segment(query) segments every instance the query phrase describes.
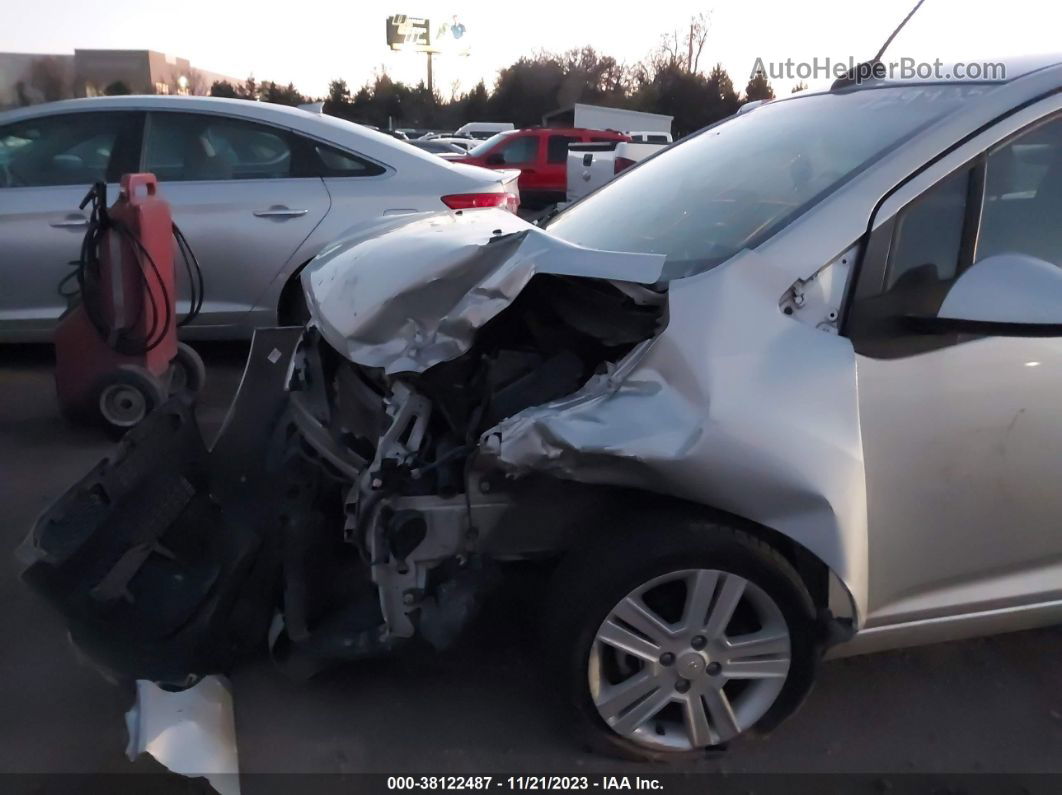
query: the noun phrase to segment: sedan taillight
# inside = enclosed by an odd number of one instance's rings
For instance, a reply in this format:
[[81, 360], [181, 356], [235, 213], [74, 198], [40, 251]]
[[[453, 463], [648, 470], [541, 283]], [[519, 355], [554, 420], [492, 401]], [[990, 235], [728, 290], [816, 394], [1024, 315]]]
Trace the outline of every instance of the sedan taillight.
[[519, 205], [519, 197], [509, 192], [491, 192], [487, 193], [453, 194], [441, 197], [442, 202], [452, 210], [458, 210], [491, 207], [498, 207], [515, 213]]

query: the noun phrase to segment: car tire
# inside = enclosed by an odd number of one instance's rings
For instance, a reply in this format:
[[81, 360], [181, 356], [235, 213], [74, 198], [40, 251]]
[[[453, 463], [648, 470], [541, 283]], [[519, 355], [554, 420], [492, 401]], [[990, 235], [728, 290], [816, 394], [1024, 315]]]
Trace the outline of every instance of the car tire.
[[98, 420], [112, 438], [119, 438], [140, 422], [167, 399], [167, 391], [162, 381], [147, 369], [136, 365], [123, 365], [104, 379], [97, 390], [96, 408]]
[[[568, 553], [557, 568], [545, 609], [544, 640], [551, 688], [563, 696], [562, 705], [577, 736], [593, 751], [629, 759], [662, 761], [700, 757], [745, 734], [761, 733], [775, 726], [797, 708], [809, 692], [821, 653], [813, 601], [795, 569], [777, 550], [749, 532], [709, 521], [677, 517], [662, 522], [660, 515], [646, 516], [646, 528], [611, 533]], [[724, 640], [712, 640], [700, 653], [683, 652], [690, 640], [676, 641], [671, 661], [662, 658], [653, 664], [634, 657], [636, 666], [642, 666], [630, 679], [605, 667], [605, 655], [621, 658], [627, 666], [633, 656], [602, 642], [600, 634], [616, 628], [621, 603], [645, 585], [660, 582], [641, 595], [646, 599], [655, 598], [662, 610], [668, 603], [682, 601], [685, 616], [693, 582], [707, 582], [716, 572], [715, 589], [736, 588], [737, 580], [745, 583], [742, 600], [756, 596], [756, 604], [747, 609], [740, 601], [732, 619], [723, 622]], [[750, 670], [749, 663], [781, 667], [784, 662], [782, 653], [723, 663], [709, 660], [717, 644], [726, 644], [727, 629], [739, 618], [752, 628], [760, 619], [753, 616], [771, 603], [778, 612], [767, 610], [756, 637], [780, 634], [783, 620], [788, 635], [788, 669], [781, 682], [743, 678]], [[608, 693], [623, 693], [629, 681], [639, 677], [665, 683], [619, 716], [603, 717], [614, 709]], [[629, 719], [636, 719], [644, 704], [653, 709], [653, 699], [683, 699], [672, 701], [637, 729], [638, 734], [629, 733]], [[723, 692], [726, 713], [735, 720], [716, 721], [708, 705], [720, 705], [720, 696], [708, 692]], [[687, 691], [668, 690], [674, 677], [674, 689], [680, 686], [677, 670], [694, 671], [686, 681]], [[739, 714], [749, 719], [738, 733], [718, 730], [727, 722], [732, 730]], [[712, 591], [711, 603], [714, 608], [723, 602], [722, 590]], [[707, 721], [698, 721], [693, 716], [697, 703]], [[727, 674], [746, 666], [740, 678], [730, 679]], [[719, 645], [718, 660], [734, 652]], [[622, 681], [616, 686], [605, 681], [614, 676]], [[683, 582], [681, 594], [670, 578]], [[633, 627], [619, 618], [620, 629]]]
[[168, 394], [173, 395], [180, 393], [195, 395], [200, 393], [206, 383], [206, 370], [204, 362], [198, 353], [186, 343], [180, 342], [177, 346], [177, 351], [171, 363], [171, 370]]

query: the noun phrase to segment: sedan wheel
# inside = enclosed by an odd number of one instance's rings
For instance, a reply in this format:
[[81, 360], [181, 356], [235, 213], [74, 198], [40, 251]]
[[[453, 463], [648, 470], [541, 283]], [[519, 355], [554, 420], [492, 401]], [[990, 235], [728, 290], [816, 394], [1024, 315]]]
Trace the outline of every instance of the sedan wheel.
[[655, 577], [629, 593], [612, 610], [598, 630], [590, 653], [588, 675], [591, 694], [599, 715], [614, 731], [638, 744], [671, 751], [685, 751], [722, 744], [756, 724], [772, 706], [783, 688], [790, 666], [790, 635], [781, 610], [764, 590], [739, 575], [713, 569], [687, 569]]

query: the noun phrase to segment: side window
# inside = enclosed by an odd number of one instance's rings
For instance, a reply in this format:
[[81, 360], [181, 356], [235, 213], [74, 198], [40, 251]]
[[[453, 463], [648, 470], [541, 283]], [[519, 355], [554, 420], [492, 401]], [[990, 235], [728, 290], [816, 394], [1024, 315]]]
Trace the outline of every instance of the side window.
[[875, 357], [888, 358], [910, 355], [952, 343], [939, 335], [918, 335], [911, 332], [908, 316], [935, 316], [959, 273], [964, 256], [964, 233], [967, 222], [967, 201], [975, 175], [974, 168], [965, 168], [942, 180], [900, 211], [894, 219], [876, 230], [868, 246], [858, 278], [857, 292], [849, 311], [845, 330], [859, 353]]
[[566, 163], [569, 144], [579, 142], [579, 138], [575, 137], [558, 135], [550, 135], [548, 139], [547, 162], [553, 164]]
[[284, 130], [241, 120], [203, 114], [166, 113], [151, 113], [146, 146], [145, 170], [155, 173], [161, 181], [201, 181], [287, 178], [293, 175], [292, 136]]
[[971, 172], [967, 169], [956, 173], [945, 179], [913, 202], [898, 215], [895, 222], [885, 276], [885, 291], [913, 301], [925, 288], [952, 282], [957, 276], [965, 215]]
[[137, 145], [142, 115], [137, 113], [111, 112], [107, 113], [84, 113], [49, 116], [14, 123], [0, 128], [0, 187], [30, 187], [83, 185], [87, 188], [94, 182], [101, 180], [116, 182], [122, 173], [136, 171]]
[[506, 165], [516, 165], [536, 162], [538, 151], [539, 137], [534, 135], [526, 135], [513, 138], [499, 150]]
[[1057, 117], [1026, 132], [990, 153], [986, 162], [985, 194], [981, 225], [974, 261], [1002, 253], [1026, 254], [1062, 267], [1062, 117]]
[[951, 287], [967, 268], [986, 258], [1004, 254], [1022, 254], [1062, 267], [1062, 117], [1056, 117], [1030, 128], [981, 155], [974, 163], [939, 182], [900, 211], [895, 218], [879, 227], [869, 241], [844, 329], [860, 354], [886, 358], [906, 356], [959, 342], [959, 334], [922, 334], [912, 317], [936, 317]]
[[337, 177], [355, 177], [374, 176], [384, 173], [385, 169], [381, 166], [352, 154], [308, 139], [300, 139], [300, 142], [311, 149], [313, 155], [310, 159], [311, 172], [305, 176]]

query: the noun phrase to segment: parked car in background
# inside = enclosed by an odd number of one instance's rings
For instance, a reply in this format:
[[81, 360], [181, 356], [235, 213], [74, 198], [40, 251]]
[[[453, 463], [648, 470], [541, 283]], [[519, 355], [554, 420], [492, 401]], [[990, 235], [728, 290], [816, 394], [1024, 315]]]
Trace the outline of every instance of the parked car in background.
[[[63, 101], [0, 113], [0, 341], [46, 341], [67, 303], [57, 289], [78, 256], [88, 217], [77, 207], [93, 182], [106, 179], [115, 198], [120, 174], [146, 170], [158, 176], [163, 194], [203, 267], [206, 299], [196, 323], [184, 330], [189, 338], [247, 337], [255, 326], [301, 318], [302, 294], [296, 277], [301, 267], [344, 230], [386, 216], [437, 209], [494, 206], [515, 210], [518, 200], [515, 171], [506, 174], [452, 162], [351, 122], [273, 104], [200, 97], [126, 96]], [[182, 292], [178, 310], [185, 310], [187, 295]]]
[[480, 140], [484, 140], [499, 132], [511, 130], [515, 129], [515, 125], [510, 122], [470, 122], [463, 125], [454, 132], [454, 135], [458, 137], [466, 137]]
[[614, 143], [629, 140], [624, 133], [576, 128], [533, 128], [498, 133], [472, 149], [459, 162], [491, 168], [520, 168], [519, 186], [522, 205], [528, 208], [540, 208], [566, 199], [568, 146], [572, 144], [584, 142]]
[[464, 157], [467, 153], [465, 149], [441, 140], [431, 140], [417, 139], [407, 142], [411, 145], [423, 151], [435, 154], [446, 159], [455, 159]]
[[630, 133], [630, 141], [575, 143], [569, 146], [566, 168], [566, 202], [570, 203], [578, 200], [609, 181], [621, 172], [671, 144], [671, 135], [667, 133]]
[[633, 131], [627, 133], [632, 143], [668, 144], [672, 143], [673, 139], [670, 132], [641, 131]]
[[467, 151], [473, 147], [478, 145], [479, 141], [473, 138], [459, 137], [449, 134], [433, 134], [423, 137], [417, 140], [424, 141], [436, 141], [451, 144], [460, 147], [463, 151]]

